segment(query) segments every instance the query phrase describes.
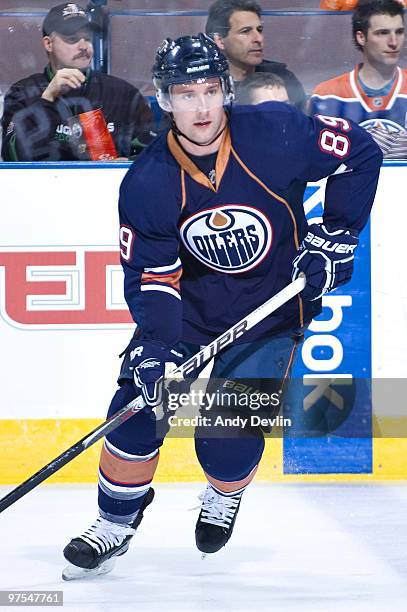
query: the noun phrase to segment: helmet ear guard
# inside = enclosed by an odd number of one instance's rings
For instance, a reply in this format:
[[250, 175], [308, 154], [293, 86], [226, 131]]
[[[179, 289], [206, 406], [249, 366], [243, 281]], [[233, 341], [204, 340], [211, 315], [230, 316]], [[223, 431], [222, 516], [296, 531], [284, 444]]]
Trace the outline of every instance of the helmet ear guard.
[[172, 107], [171, 102], [169, 96], [169, 92], [165, 93], [158, 87], [156, 83], [154, 83], [156, 90], [156, 97], [158, 104], [163, 111], [168, 112], [172, 112]]

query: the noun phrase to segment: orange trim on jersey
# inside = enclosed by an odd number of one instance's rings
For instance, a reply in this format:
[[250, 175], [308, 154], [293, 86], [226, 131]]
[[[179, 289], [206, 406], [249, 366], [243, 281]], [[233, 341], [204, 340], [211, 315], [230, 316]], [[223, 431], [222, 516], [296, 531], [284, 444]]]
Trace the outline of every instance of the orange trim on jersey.
[[193, 180], [215, 192], [218, 190], [229, 160], [231, 144], [230, 132], [227, 125], [224, 132], [216, 160], [216, 186], [213, 186], [208, 177], [197, 167], [183, 150], [177, 141], [172, 131], [168, 132], [167, 143], [170, 151], [180, 166]]
[[240, 158], [232, 146], [231, 145], [231, 150], [233, 155], [238, 162], [248, 175], [255, 181], [270, 195], [276, 199], [280, 202], [286, 207], [291, 218], [294, 226], [294, 239], [295, 245], [298, 250], [299, 246], [299, 242], [296, 220], [294, 215], [289, 204], [285, 199], [278, 195], [265, 185], [244, 163]]
[[[296, 220], [293, 212], [289, 203], [280, 196], [275, 193], [264, 184], [262, 180], [253, 173], [240, 158], [233, 147], [231, 146], [232, 154], [243, 169], [250, 177], [264, 189], [267, 193], [280, 202], [286, 207], [293, 223], [294, 229], [294, 241], [295, 247], [298, 251], [300, 244], [298, 237], [297, 221]], [[299, 311], [300, 327], [304, 326], [304, 319], [302, 299], [298, 295], [298, 307]]]
[[299, 317], [300, 327], [303, 327], [304, 325], [303, 306], [303, 301], [300, 295], [301, 294], [297, 294], [298, 301], [299, 305]]
[[[293, 234], [294, 242], [295, 246], [298, 251], [299, 245], [298, 230], [296, 220], [293, 212], [289, 204], [285, 199], [278, 195], [265, 185], [244, 163], [240, 158], [235, 150], [231, 144], [231, 151], [233, 155], [238, 162], [248, 175], [255, 181], [270, 195], [283, 204], [286, 208], [291, 218], [294, 228]], [[303, 320], [303, 305], [302, 300], [298, 295], [299, 301], [299, 319], [301, 328], [304, 325]]]
[[99, 466], [108, 479], [123, 485], [130, 484], [143, 484], [152, 480], [158, 464], [159, 458], [159, 453], [150, 459], [143, 461], [133, 461], [120, 458], [112, 454], [104, 445], [101, 451]]
[[180, 279], [182, 275], [182, 269], [175, 272], [167, 274], [160, 274], [142, 273], [141, 278], [141, 283], [144, 284], [153, 282], [155, 283], [160, 282], [171, 285], [171, 286], [179, 291], [180, 289]]
[[[298, 346], [298, 341], [295, 341], [295, 342], [291, 350], [290, 356], [282, 382], [280, 392], [282, 392], [284, 388], [287, 379], [288, 379], [290, 371]], [[301, 301], [301, 309], [302, 307], [302, 299]]]
[[185, 176], [185, 172], [183, 168], [181, 168], [181, 190], [182, 198], [181, 207], [181, 211], [183, 210], [186, 204], [186, 195]]
[[228, 126], [226, 126], [217, 156], [215, 169], [216, 175], [216, 191], [218, 190], [229, 160], [231, 149], [231, 140], [230, 131]]
[[258, 464], [250, 473], [247, 477], [239, 481], [226, 482], [218, 480], [212, 477], [205, 472], [205, 475], [208, 481], [217, 489], [222, 492], [227, 493], [231, 493], [237, 491], [246, 487], [253, 480], [258, 468]]

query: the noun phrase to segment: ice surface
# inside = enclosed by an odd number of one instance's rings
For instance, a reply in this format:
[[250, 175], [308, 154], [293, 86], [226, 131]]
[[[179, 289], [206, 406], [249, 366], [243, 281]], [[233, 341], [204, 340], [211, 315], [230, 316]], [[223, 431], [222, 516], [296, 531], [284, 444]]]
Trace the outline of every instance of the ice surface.
[[[85, 486], [41, 486], [0, 515], [0, 589], [47, 590], [64, 590], [64, 609], [99, 611], [174, 612], [195, 611], [319, 611], [374, 612], [407, 611], [407, 484], [297, 484], [254, 484], [245, 492], [233, 536], [226, 548], [202, 561], [194, 543], [194, 527], [198, 512], [188, 510], [198, 504], [197, 496], [202, 488], [199, 484], [176, 484], [156, 485], [157, 495], [132, 543], [129, 552], [117, 561], [113, 573], [85, 582], [62, 582], [60, 576], [64, 561], [61, 551], [69, 539], [84, 530], [96, 517], [96, 488]], [[10, 489], [0, 487], [0, 497]]]

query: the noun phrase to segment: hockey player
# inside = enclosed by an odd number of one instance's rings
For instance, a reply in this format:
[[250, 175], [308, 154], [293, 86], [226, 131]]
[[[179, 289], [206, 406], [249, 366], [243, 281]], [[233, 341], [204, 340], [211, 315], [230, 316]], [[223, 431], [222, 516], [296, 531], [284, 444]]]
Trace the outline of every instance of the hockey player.
[[398, 65], [405, 38], [403, 18], [403, 8], [397, 0], [372, 0], [369, 2], [359, 3], [352, 16], [353, 39], [356, 45], [363, 55], [362, 62], [351, 71], [319, 84], [315, 89], [310, 100], [309, 114], [321, 113], [325, 115], [340, 116], [353, 120], [369, 130], [384, 152], [386, 157], [407, 157], [407, 69], [401, 69]]
[[[158, 50], [153, 71], [157, 99], [162, 109], [172, 114], [172, 127], [149, 147], [128, 172], [121, 185], [119, 201], [121, 258], [125, 275], [125, 297], [138, 328], [126, 352], [119, 381], [121, 385], [110, 405], [109, 416], [141, 393], [146, 407], [106, 437], [100, 460], [99, 483], [99, 517], [89, 529], [69, 543], [63, 552], [70, 565], [63, 571], [66, 579], [109, 570], [114, 557], [124, 553], [153, 495], [151, 485], [164, 435], [157, 435], [154, 407], [160, 403], [166, 363], [180, 362], [281, 289], [303, 270], [308, 282], [301, 296], [295, 297], [216, 357], [210, 384], [250, 377], [266, 388], [271, 378], [278, 380], [279, 390], [289, 373], [299, 341], [307, 324], [321, 309], [321, 295], [350, 280], [359, 232], [366, 222], [374, 198], [382, 156], [379, 149], [365, 131], [345, 120], [322, 117], [311, 119], [287, 104], [272, 102], [257, 106], [231, 108], [233, 87], [226, 59], [211, 39], [203, 34], [165, 40]], [[196, 453], [208, 481], [196, 527], [196, 545], [203, 553], [214, 553], [226, 544], [232, 532], [243, 492], [253, 478], [264, 448], [263, 432], [256, 426], [217, 428], [210, 424], [196, 430]], [[323, 223], [308, 227], [297, 186], [308, 180], [315, 181], [329, 175]]]

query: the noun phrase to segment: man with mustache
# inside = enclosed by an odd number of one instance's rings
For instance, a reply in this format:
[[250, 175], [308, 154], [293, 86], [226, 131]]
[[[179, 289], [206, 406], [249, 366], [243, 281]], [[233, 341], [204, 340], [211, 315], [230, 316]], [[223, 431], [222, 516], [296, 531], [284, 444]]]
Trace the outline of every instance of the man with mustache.
[[228, 59], [230, 72], [235, 84], [236, 93], [239, 93], [239, 85], [249, 76], [257, 72], [271, 72], [282, 78], [288, 93], [290, 102], [300, 110], [304, 110], [306, 101], [304, 90], [298, 78], [288, 69], [284, 63], [272, 61], [264, 59], [264, 43], [263, 24], [261, 20], [262, 10], [259, 4], [252, 0], [216, 0], [209, 9], [205, 33], [210, 36]]
[[[99, 159], [103, 160], [118, 156], [127, 158], [136, 154], [153, 139], [154, 133], [150, 131], [154, 120], [150, 107], [137, 89], [123, 80], [91, 69], [93, 54], [92, 35], [100, 29], [89, 20], [87, 12], [75, 3], [64, 3], [52, 8], [44, 19], [42, 42], [48, 57], [48, 63], [43, 73], [34, 74], [12, 85], [5, 98], [4, 112], [2, 121], [3, 133], [2, 158], [7, 161], [61, 161]], [[91, 112], [101, 108], [103, 113], [101, 121], [106, 143], [106, 155], [100, 141], [90, 142], [89, 133], [84, 130], [82, 114]], [[85, 115], [88, 121], [94, 122], [94, 115]], [[96, 150], [100, 152], [99, 158], [92, 154]]]

